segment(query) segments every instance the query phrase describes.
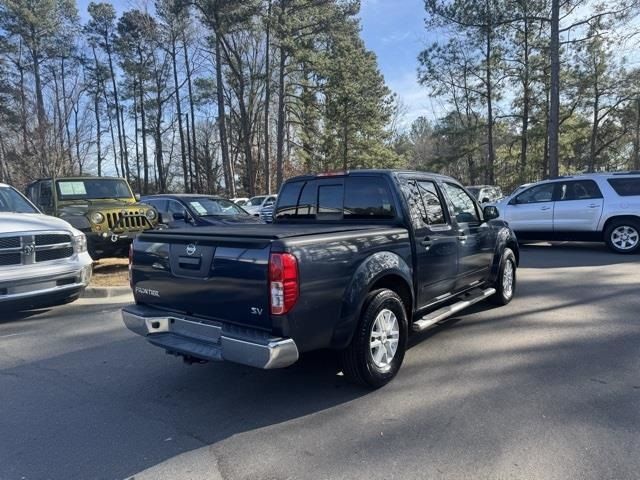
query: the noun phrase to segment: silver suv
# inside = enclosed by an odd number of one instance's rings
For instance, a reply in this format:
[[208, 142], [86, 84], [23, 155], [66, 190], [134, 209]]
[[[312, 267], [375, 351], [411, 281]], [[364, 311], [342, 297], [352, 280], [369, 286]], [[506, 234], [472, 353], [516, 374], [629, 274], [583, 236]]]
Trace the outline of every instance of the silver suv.
[[16, 190], [11, 187], [0, 183], [0, 309], [18, 310], [36, 307], [47, 307], [70, 302], [78, 298], [90, 280], [92, 268], [92, 260], [88, 253], [85, 235], [63, 220], [41, 214], [36, 207]]
[[610, 173], [587, 174], [553, 179], [532, 184], [517, 190], [511, 195], [496, 203], [501, 218], [508, 221], [520, 240], [559, 240], [604, 241], [611, 250], [620, 253], [633, 253], [640, 249], [640, 172]]

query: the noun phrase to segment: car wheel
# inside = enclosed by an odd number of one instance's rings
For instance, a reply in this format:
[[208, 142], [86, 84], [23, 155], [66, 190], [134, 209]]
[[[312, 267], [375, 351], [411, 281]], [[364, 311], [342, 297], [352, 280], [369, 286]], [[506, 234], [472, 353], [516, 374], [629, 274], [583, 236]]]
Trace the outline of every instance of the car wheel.
[[395, 292], [387, 289], [372, 291], [367, 298], [355, 334], [349, 347], [342, 352], [342, 363], [344, 375], [351, 381], [372, 388], [378, 388], [383, 386], [393, 379], [399, 370], [404, 358], [407, 340], [407, 315], [401, 299]]
[[517, 268], [515, 255], [511, 249], [505, 248], [502, 256], [497, 278], [494, 287], [497, 292], [488, 299], [496, 305], [506, 305], [512, 300], [515, 293], [516, 283], [516, 272]]
[[607, 228], [605, 232], [605, 241], [608, 247], [614, 252], [627, 254], [636, 252], [640, 247], [640, 223], [633, 220], [617, 220], [612, 222]]

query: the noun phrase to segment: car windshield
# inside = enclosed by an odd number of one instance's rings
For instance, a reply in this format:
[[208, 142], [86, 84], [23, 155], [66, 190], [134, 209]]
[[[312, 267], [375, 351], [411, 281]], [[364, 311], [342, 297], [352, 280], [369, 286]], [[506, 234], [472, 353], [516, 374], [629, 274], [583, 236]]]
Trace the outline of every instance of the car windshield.
[[478, 198], [480, 192], [480, 188], [476, 187], [468, 187], [467, 189], [474, 197]]
[[0, 212], [27, 213], [39, 213], [24, 197], [11, 187], [0, 187]]
[[61, 180], [56, 181], [58, 195], [60, 200], [78, 200], [101, 199], [131, 199], [133, 196], [128, 184], [125, 180], [115, 179], [97, 179]]
[[199, 198], [189, 199], [187, 202], [193, 212], [194, 212], [199, 216], [227, 216], [248, 215], [245, 211], [234, 203], [225, 199], [219, 199], [207, 197], [201, 197]]
[[249, 200], [248, 203], [249, 206], [258, 206], [262, 205], [263, 202], [266, 197], [264, 196], [257, 196], [259, 197], [254, 197]]

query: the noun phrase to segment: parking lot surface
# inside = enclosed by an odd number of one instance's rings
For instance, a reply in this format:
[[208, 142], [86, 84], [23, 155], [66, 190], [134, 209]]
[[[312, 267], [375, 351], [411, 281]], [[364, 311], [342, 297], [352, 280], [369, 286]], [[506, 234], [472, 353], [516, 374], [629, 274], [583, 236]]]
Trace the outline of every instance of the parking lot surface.
[[501, 309], [482, 303], [443, 325], [414, 337], [397, 379], [374, 393], [351, 385], [339, 374], [333, 355], [313, 354], [287, 370], [265, 371], [224, 363], [188, 366], [135, 336], [123, 326], [118, 309], [128, 298], [87, 299], [54, 310], [0, 316], [0, 479], [190, 479], [410, 479], [415, 478], [636, 479], [640, 472], [640, 256], [616, 256], [598, 244], [542, 244], [523, 247], [515, 301]]

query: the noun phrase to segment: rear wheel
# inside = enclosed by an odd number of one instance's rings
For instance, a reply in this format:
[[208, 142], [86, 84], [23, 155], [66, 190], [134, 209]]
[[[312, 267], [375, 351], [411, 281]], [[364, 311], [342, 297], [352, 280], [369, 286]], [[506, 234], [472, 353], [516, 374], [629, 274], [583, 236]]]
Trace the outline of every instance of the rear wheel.
[[639, 250], [640, 246], [640, 222], [632, 220], [615, 220], [608, 225], [605, 232], [605, 241], [608, 247], [613, 251], [617, 253], [633, 253]]
[[497, 278], [494, 287], [497, 292], [488, 299], [496, 305], [506, 305], [511, 301], [515, 293], [516, 281], [516, 259], [512, 250], [505, 247], [502, 257]]
[[407, 317], [403, 303], [396, 293], [386, 288], [369, 293], [356, 331], [349, 347], [342, 352], [342, 359], [343, 373], [350, 381], [374, 388], [380, 388], [394, 378], [400, 368], [405, 354], [407, 338]]

